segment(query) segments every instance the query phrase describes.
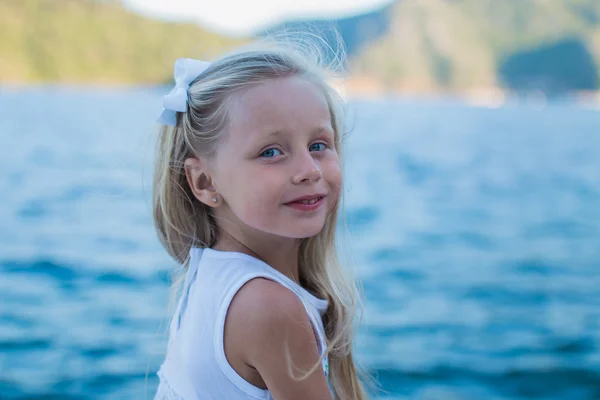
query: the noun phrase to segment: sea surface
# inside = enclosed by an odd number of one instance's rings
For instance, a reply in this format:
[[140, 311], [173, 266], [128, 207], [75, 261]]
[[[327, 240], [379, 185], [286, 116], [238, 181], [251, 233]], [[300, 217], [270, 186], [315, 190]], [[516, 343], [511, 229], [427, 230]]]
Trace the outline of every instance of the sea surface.
[[[363, 285], [364, 311], [356, 340], [356, 357], [381, 386], [374, 399], [600, 399], [600, 111], [565, 101], [553, 101], [542, 107], [512, 101], [497, 109], [477, 108], [455, 99], [391, 98], [349, 100], [346, 162], [345, 218], [348, 224], [343, 257]], [[114, 89], [49, 86], [25, 88], [0, 87], [0, 399], [150, 399], [157, 385], [156, 372], [165, 351], [170, 272], [175, 266], [158, 243], [151, 221], [152, 158], [162, 91], [154, 88]]]

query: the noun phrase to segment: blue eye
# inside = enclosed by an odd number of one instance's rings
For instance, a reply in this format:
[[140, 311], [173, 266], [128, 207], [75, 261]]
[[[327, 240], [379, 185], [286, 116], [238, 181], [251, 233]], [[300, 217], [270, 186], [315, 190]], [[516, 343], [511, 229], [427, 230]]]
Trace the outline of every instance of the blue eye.
[[309, 148], [310, 151], [321, 151], [325, 150], [327, 146], [326, 145], [325, 143], [313, 143]]
[[[271, 158], [277, 155], [281, 155], [281, 151], [275, 148], [271, 148], [266, 150], [260, 155], [262, 157]], [[275, 153], [278, 152], [279, 154]]]

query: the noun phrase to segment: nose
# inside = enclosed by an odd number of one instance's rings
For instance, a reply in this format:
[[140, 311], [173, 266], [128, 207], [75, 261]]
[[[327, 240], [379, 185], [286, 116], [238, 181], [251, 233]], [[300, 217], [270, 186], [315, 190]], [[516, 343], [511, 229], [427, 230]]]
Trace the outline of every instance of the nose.
[[301, 159], [296, 165], [298, 166], [292, 180], [294, 184], [317, 182], [322, 178], [322, 172], [318, 164], [309, 152], [302, 155]]

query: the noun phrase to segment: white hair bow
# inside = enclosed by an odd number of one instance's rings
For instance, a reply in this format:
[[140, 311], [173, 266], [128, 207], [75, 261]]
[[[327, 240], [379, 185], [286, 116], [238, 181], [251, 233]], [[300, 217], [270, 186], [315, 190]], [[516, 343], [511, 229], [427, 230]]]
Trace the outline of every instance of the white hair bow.
[[208, 62], [185, 58], [181, 58], [176, 60], [174, 67], [175, 86], [170, 93], [163, 97], [163, 104], [164, 110], [157, 121], [162, 124], [171, 126], [175, 126], [177, 121], [177, 112], [185, 112], [187, 109], [187, 104], [188, 96], [187, 91], [191, 82], [211, 64]]

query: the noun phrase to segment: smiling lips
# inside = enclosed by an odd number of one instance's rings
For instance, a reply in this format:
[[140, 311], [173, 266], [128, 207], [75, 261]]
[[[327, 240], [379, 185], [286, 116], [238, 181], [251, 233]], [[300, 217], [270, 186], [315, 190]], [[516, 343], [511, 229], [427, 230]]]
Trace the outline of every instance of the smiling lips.
[[292, 201], [284, 204], [298, 210], [303, 211], [313, 211], [319, 208], [323, 204], [323, 200], [327, 195], [316, 194], [314, 195], [304, 196]]

